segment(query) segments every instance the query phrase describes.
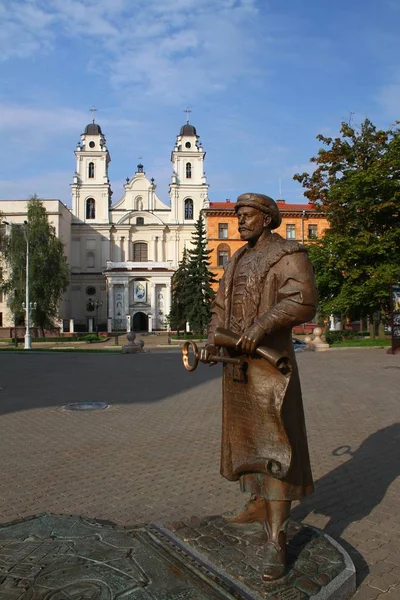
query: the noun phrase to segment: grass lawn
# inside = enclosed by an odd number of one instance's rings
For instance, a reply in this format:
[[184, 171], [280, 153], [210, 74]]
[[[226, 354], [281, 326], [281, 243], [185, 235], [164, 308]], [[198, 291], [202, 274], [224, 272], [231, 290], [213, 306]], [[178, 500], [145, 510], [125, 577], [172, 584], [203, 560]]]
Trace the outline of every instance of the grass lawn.
[[339, 347], [371, 347], [375, 346], [387, 347], [391, 345], [391, 338], [377, 338], [375, 339], [362, 339], [356, 340], [357, 339], [348, 340], [344, 340], [339, 342], [335, 342], [330, 346], [334, 348]]

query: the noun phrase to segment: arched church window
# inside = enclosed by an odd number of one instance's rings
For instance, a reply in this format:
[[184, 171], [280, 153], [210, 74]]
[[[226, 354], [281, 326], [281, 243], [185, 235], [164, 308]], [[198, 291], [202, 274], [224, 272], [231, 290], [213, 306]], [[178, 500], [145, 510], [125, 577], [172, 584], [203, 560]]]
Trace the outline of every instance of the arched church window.
[[230, 247], [226, 244], [220, 244], [217, 248], [217, 263], [218, 267], [225, 267], [225, 266], [228, 262], [230, 258]]
[[191, 163], [189, 162], [187, 163], [186, 164], [186, 178], [191, 178], [192, 174], [192, 170]]
[[147, 243], [139, 242], [137, 242], [133, 244], [133, 261], [136, 262], [147, 262], [148, 260], [148, 247]]
[[185, 219], [193, 219], [193, 200], [189, 198], [185, 200], [184, 209], [185, 209], [184, 212]]
[[90, 162], [88, 166], [88, 177], [90, 178], [94, 178], [94, 163], [92, 162]]
[[94, 198], [88, 198], [86, 201], [86, 219], [95, 219], [95, 202]]
[[94, 268], [95, 266], [95, 256], [94, 252], [88, 252], [86, 258], [86, 264], [87, 268]]
[[136, 220], [136, 225], [144, 225], [144, 218], [142, 217], [137, 217]]

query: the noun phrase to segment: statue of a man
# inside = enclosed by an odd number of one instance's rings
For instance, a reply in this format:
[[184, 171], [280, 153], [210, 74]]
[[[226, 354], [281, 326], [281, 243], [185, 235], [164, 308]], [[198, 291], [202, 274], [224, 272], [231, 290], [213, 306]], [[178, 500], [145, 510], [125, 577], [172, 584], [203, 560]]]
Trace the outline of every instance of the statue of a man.
[[[242, 491], [250, 493], [250, 500], [243, 508], [225, 517], [228, 521], [238, 524], [261, 521], [267, 533], [263, 579], [273, 580], [284, 576], [286, 560], [286, 533], [290, 512], [291, 502], [311, 493], [313, 486], [305, 426], [299, 377], [292, 342], [292, 327], [311, 320], [316, 312], [317, 296], [312, 267], [305, 248], [295, 241], [283, 239], [280, 235], [271, 232], [281, 224], [281, 215], [274, 200], [262, 194], [247, 193], [239, 196], [235, 207], [241, 239], [248, 242], [236, 252], [227, 266], [213, 305], [207, 343], [202, 352], [203, 361], [218, 353], [215, 343], [215, 329], [222, 327], [240, 336], [235, 351], [224, 350], [225, 354], [242, 355], [246, 365], [244, 369], [232, 364], [224, 364], [223, 381], [223, 408], [221, 474], [229, 480], [239, 480]], [[291, 372], [285, 376], [264, 359], [254, 354], [259, 345], [289, 356], [292, 367]]]

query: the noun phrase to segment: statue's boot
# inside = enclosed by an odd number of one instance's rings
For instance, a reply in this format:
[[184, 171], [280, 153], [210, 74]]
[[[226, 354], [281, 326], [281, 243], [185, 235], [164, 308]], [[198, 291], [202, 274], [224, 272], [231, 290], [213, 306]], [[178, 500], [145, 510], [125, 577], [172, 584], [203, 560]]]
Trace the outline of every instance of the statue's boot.
[[291, 502], [287, 501], [272, 501], [266, 500], [267, 517], [264, 524], [264, 527], [267, 534], [267, 540], [264, 551], [264, 568], [262, 577], [264, 581], [273, 581], [279, 579], [285, 575], [286, 567], [286, 551], [287, 529], [289, 521]]
[[266, 500], [260, 496], [252, 495], [249, 501], [242, 507], [236, 510], [223, 515], [224, 520], [230, 523], [237, 524], [243, 524], [257, 522], [264, 523], [267, 517]]
[[286, 567], [286, 531], [281, 530], [277, 538], [273, 538], [267, 522], [265, 522], [265, 528], [268, 536], [268, 540], [265, 546], [264, 557], [263, 564], [264, 568], [262, 577], [264, 581], [273, 581], [281, 578], [285, 575]]

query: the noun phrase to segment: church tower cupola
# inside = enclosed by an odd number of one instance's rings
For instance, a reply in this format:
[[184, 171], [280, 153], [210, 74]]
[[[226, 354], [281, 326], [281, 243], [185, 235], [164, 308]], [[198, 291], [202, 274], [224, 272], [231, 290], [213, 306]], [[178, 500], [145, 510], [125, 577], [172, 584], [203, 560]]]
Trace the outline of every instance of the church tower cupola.
[[206, 154], [204, 151], [195, 127], [189, 121], [190, 110], [186, 109], [186, 122], [180, 129], [171, 157], [173, 169], [170, 187], [170, 193], [172, 218], [178, 223], [189, 224], [198, 219], [201, 210], [208, 202], [208, 187], [204, 170], [204, 159]]
[[[75, 151], [76, 161], [76, 169], [71, 186], [72, 192], [72, 210], [75, 220], [94, 224], [109, 223], [109, 209], [111, 201], [111, 190], [108, 172], [108, 166], [111, 159], [106, 144], [106, 139], [99, 124], [95, 123], [95, 118], [86, 126]], [[97, 109], [91, 109], [93, 113]]]

